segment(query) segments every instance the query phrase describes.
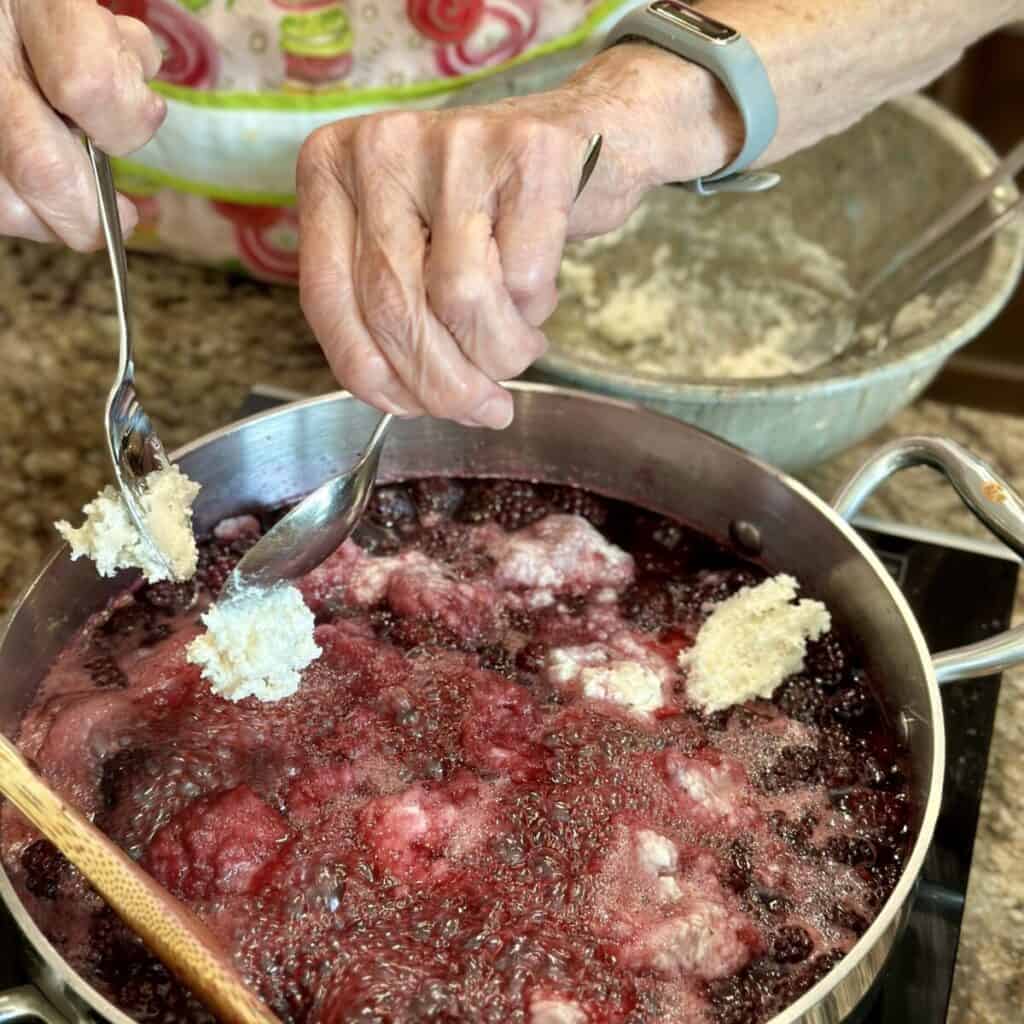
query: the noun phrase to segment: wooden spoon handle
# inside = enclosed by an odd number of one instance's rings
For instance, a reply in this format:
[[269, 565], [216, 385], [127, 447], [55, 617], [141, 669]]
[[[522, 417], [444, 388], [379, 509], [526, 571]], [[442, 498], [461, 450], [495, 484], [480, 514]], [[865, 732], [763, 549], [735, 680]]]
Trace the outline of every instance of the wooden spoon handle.
[[216, 938], [193, 912], [164, 889], [80, 813], [35, 774], [16, 747], [0, 733], [0, 790], [80, 871], [131, 929], [142, 938], [150, 950], [221, 1020], [229, 1024], [277, 1024], [277, 1018], [246, 986], [240, 974], [221, 949]]

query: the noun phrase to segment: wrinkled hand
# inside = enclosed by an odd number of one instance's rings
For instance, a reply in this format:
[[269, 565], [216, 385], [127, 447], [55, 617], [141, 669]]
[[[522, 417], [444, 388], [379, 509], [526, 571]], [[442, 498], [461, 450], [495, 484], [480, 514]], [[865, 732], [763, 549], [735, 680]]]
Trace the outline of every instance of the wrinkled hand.
[[301, 225], [301, 298], [304, 311], [339, 381], [361, 399], [399, 415], [430, 414], [477, 426], [502, 428], [512, 420], [512, 398], [497, 382], [517, 376], [546, 349], [540, 326], [557, 304], [556, 278], [566, 238], [608, 230], [622, 222], [638, 196], [607, 141], [592, 182], [574, 206], [590, 133], [564, 96], [555, 93], [464, 110], [391, 113], [337, 122], [313, 134], [303, 149], [297, 171]]
[[[41, 241], [60, 240], [76, 250], [91, 250], [102, 244], [92, 173], [84, 148], [66, 122], [73, 123], [91, 136], [99, 147], [114, 155], [124, 155], [144, 145], [164, 120], [165, 103], [145, 85], [160, 69], [162, 56], [148, 29], [138, 20], [113, 14], [92, 0], [0, 0], [0, 233]], [[125, 233], [133, 229], [138, 217], [132, 204], [122, 196], [118, 202]]]

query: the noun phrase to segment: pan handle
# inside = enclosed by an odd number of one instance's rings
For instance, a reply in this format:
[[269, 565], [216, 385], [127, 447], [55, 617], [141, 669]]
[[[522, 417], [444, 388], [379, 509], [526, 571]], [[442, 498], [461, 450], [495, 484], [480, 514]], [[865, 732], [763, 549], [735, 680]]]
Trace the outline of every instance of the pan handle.
[[67, 1024], [66, 1020], [43, 996], [34, 986], [24, 986], [0, 993], [0, 1024], [7, 1024], [7, 1022], [41, 1021], [45, 1024]]
[[[914, 436], [889, 443], [880, 449], [843, 487], [832, 503], [836, 512], [848, 521], [852, 520], [869, 496], [894, 474], [909, 467], [927, 465], [941, 472], [953, 486], [965, 504], [985, 526], [1017, 554], [1024, 558], [1024, 501], [992, 467], [951, 439], [925, 436]], [[934, 668], [939, 684], [995, 673], [1024, 661], [1024, 625], [983, 641], [935, 655]]]

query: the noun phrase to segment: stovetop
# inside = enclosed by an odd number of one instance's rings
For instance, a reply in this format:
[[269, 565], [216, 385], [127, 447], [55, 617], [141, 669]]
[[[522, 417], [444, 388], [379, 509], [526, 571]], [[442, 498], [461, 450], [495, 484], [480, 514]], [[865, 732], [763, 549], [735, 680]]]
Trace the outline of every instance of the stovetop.
[[[947, 737], [946, 786], [934, 841], [927, 857], [908, 928], [896, 948], [875, 992], [858, 1012], [859, 1024], [942, 1024], [946, 1019], [1000, 681], [999, 676], [945, 686], [942, 695]], [[859, 528], [898, 582], [916, 615], [932, 652], [979, 641], [1009, 626], [1020, 565], [993, 545], [977, 544], [952, 535], [928, 533], [866, 520]], [[26, 981], [17, 961], [18, 935], [6, 916], [0, 919], [0, 991]], [[246, 416], [280, 403], [282, 397], [269, 390], [251, 395], [242, 410]]]

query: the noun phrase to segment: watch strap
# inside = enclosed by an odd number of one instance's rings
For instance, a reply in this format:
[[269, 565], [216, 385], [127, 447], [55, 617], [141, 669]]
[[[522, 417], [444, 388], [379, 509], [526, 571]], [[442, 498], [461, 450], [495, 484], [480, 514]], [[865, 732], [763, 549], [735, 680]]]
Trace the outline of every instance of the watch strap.
[[649, 43], [701, 66], [717, 77], [736, 105], [744, 125], [744, 138], [740, 151], [730, 163], [713, 174], [680, 185], [703, 196], [721, 192], [755, 192], [771, 188], [781, 180], [777, 173], [762, 171], [751, 172], [746, 170], [767, 148], [777, 131], [778, 113], [774, 91], [763, 64], [750, 43], [734, 31], [723, 41], [707, 40], [680, 27], [665, 14], [676, 6], [671, 0], [656, 1], [633, 10], [612, 28], [604, 43], [605, 49], [622, 42], [635, 41]]

